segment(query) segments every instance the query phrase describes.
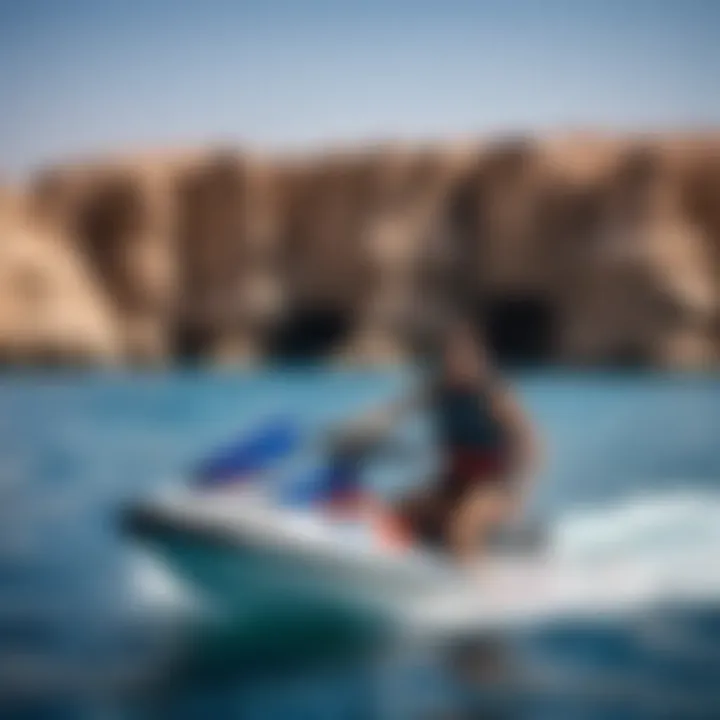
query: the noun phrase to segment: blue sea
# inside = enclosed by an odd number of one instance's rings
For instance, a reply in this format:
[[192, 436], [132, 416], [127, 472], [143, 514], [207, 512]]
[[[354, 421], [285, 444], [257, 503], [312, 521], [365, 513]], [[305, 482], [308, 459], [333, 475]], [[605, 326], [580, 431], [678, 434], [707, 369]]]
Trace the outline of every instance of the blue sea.
[[[183, 478], [189, 468], [211, 448], [248, 431], [265, 416], [290, 414], [312, 434], [396, 394], [411, 380], [407, 372], [358, 372], [300, 369], [246, 374], [200, 371], [163, 373], [8, 373], [0, 377], [0, 718], [417, 718], [455, 717], [568, 718], [720, 718], [720, 377], [701, 376], [529, 373], [513, 378], [548, 447], [546, 464], [532, 491], [527, 514], [565, 544], [634, 561], [637, 570], [627, 583], [645, 581], [643, 606], [532, 623], [505, 631], [493, 641], [510, 668], [499, 682], [489, 682], [456, 652], [449, 654], [436, 647], [333, 648], [326, 654], [320, 646], [271, 661], [243, 645], [244, 639], [210, 618], [200, 621], [151, 573], [138, 571], [134, 551], [120, 535], [116, 517], [125, 502]], [[434, 454], [420, 425], [406, 434], [418, 451], [379, 462], [367, 478], [380, 492], [396, 493], [431, 473]]]

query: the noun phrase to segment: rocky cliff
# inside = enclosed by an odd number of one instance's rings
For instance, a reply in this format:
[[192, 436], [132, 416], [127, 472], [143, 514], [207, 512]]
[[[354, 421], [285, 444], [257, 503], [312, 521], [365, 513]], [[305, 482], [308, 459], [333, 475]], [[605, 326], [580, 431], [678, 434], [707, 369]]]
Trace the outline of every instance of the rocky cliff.
[[695, 368], [720, 360], [720, 134], [618, 138], [578, 136], [540, 140], [514, 139], [461, 146], [385, 146], [307, 156], [263, 157], [233, 149], [136, 157], [50, 169], [33, 179], [23, 194], [0, 193], [0, 354], [9, 359], [157, 362], [192, 358], [234, 363], [267, 358], [326, 357], [355, 362], [399, 361], [413, 351], [419, 325], [447, 302], [460, 303], [482, 325], [497, 353], [507, 360], [572, 364], [623, 363]]

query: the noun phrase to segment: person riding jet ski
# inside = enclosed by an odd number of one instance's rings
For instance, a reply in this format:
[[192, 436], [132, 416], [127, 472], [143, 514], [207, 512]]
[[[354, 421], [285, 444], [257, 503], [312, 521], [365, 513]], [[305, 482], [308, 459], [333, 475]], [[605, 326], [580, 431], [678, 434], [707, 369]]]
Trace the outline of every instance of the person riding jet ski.
[[394, 515], [397, 524], [421, 543], [445, 550], [461, 562], [476, 557], [492, 534], [518, 514], [527, 492], [528, 481], [537, 469], [539, 458], [539, 445], [532, 422], [507, 384], [498, 378], [492, 367], [487, 350], [468, 324], [456, 320], [442, 335], [438, 360], [429, 379], [420, 390], [362, 418], [344, 429], [337, 441], [338, 457], [352, 457], [353, 449], [379, 442], [404, 416], [421, 408], [427, 409], [434, 421], [440, 446], [441, 470], [436, 480], [419, 493], [402, 499], [395, 508], [386, 510], [385, 516]]

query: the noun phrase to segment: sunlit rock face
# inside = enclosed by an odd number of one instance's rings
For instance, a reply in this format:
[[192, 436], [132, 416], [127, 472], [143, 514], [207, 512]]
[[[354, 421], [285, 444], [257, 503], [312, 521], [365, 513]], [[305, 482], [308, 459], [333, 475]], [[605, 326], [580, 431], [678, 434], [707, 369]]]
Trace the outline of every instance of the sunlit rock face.
[[7, 363], [52, 363], [112, 362], [121, 359], [121, 349], [118, 342], [116, 319], [106, 301], [102, 288], [94, 279], [82, 256], [75, 251], [55, 227], [45, 225], [30, 212], [24, 199], [5, 192], [0, 197], [0, 359]]
[[[547, 138], [501, 138], [464, 146], [391, 144], [310, 155], [262, 156], [231, 148], [125, 157], [49, 169], [38, 176], [21, 199], [6, 192], [0, 206], [4, 256], [27, 253], [42, 272], [55, 297], [95, 317], [74, 325], [82, 357], [112, 357], [131, 362], [203, 361], [229, 363], [316, 359], [372, 364], [404, 361], [418, 350], [418, 337], [458, 309], [471, 316], [503, 361], [703, 367], [717, 362], [720, 339], [718, 296], [720, 263], [720, 135], [636, 137], [562, 136]], [[9, 279], [16, 259], [4, 263], [2, 284], [5, 339], [28, 337], [39, 327], [28, 289]], [[23, 357], [52, 356], [48, 342], [23, 340]]]
[[684, 199], [683, 166], [662, 148], [642, 147], [632, 149], [619, 157], [614, 169], [603, 182], [597, 195], [598, 205], [593, 224], [586, 236], [587, 245], [579, 255], [575, 266], [574, 303], [567, 302], [566, 336], [569, 358], [586, 357], [588, 361], [604, 360], [668, 366], [703, 366], [714, 362], [717, 354], [715, 333], [718, 305], [717, 271], [713, 264], [711, 231], [686, 210]]
[[246, 360], [260, 357], [264, 351], [263, 336], [276, 319], [283, 299], [281, 279], [279, 275], [279, 247], [282, 212], [278, 169], [268, 162], [230, 151], [212, 154], [176, 178], [175, 199], [177, 209], [176, 254], [179, 281], [176, 306], [174, 347], [179, 354], [192, 357], [205, 356], [221, 361]]
[[81, 256], [115, 316], [122, 357], [134, 362], [155, 362], [165, 360], [171, 352], [169, 336], [178, 296], [177, 207], [173, 190], [174, 177], [184, 166], [170, 158], [129, 159], [121, 161], [54, 169], [42, 175], [34, 188], [33, 205], [37, 215], [60, 230], [68, 247]]

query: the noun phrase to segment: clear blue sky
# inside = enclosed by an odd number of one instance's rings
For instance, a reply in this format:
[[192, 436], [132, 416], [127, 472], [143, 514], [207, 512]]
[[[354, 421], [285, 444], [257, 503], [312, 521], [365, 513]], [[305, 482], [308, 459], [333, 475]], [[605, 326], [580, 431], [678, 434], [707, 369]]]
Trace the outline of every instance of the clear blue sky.
[[456, 0], [195, 0], [0, 0], [0, 175], [21, 175], [42, 162], [130, 147], [193, 145], [210, 140], [246, 142], [270, 148], [388, 137], [420, 137], [573, 127], [647, 128], [720, 125], [720, 0], [506, 0], [463, 2]]

